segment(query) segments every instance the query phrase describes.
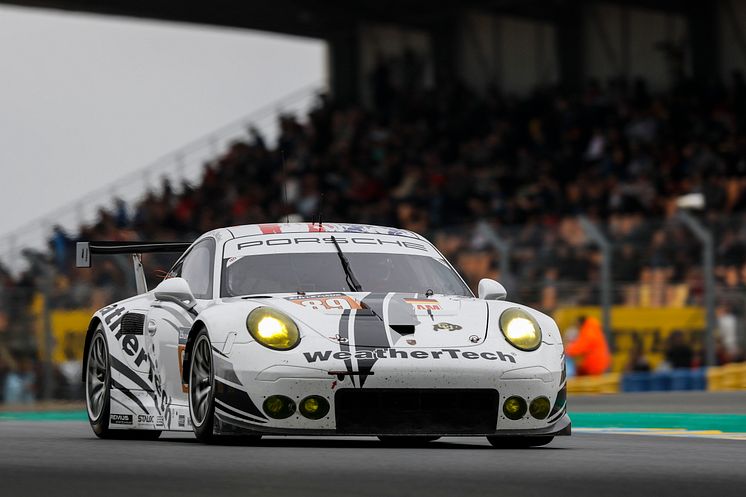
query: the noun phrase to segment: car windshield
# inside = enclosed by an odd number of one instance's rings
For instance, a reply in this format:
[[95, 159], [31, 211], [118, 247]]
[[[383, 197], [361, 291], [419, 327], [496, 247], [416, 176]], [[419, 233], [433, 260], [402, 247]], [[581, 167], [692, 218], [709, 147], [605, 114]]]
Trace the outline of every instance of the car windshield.
[[[223, 260], [221, 296], [225, 297], [264, 293], [323, 292], [351, 291], [337, 252], [317, 253], [288, 253], [255, 255]], [[444, 260], [428, 256], [388, 253], [351, 252], [345, 254], [356, 277], [365, 292], [385, 293], [389, 292], [424, 293], [429, 290], [436, 294], [472, 296], [470, 291], [458, 276]]]

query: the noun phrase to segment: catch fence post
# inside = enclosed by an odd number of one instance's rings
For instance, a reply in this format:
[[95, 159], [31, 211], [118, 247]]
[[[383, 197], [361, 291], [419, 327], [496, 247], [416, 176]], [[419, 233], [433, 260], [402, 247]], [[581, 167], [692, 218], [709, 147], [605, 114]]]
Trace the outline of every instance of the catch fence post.
[[702, 262], [704, 277], [704, 295], [706, 315], [705, 348], [705, 365], [710, 366], [716, 365], [715, 347], [714, 340], [714, 331], [717, 326], [717, 321], [715, 311], [715, 304], [714, 247], [714, 238], [711, 232], [705, 227], [703, 223], [686, 211], [680, 211], [676, 214], [678, 218], [698, 240], [702, 245]]
[[509, 281], [510, 267], [510, 252], [511, 250], [510, 243], [499, 236], [497, 232], [485, 221], [480, 221], [477, 226], [477, 232], [487, 240], [489, 244], [495, 248], [500, 255], [500, 269], [501, 279], [505, 282]]
[[595, 223], [582, 214], [578, 219], [583, 230], [586, 235], [600, 250], [602, 255], [601, 268], [601, 296], [602, 324], [605, 336], [610, 349], [613, 347], [611, 317], [611, 308], [613, 304], [612, 294], [613, 286], [611, 267], [612, 264], [613, 250], [612, 244]]

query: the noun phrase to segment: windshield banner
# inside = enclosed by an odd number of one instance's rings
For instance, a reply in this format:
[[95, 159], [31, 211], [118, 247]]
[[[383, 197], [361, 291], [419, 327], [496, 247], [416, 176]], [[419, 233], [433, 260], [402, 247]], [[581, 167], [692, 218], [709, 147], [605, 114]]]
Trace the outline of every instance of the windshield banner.
[[332, 237], [333, 235], [343, 252], [358, 253], [386, 253], [428, 255], [437, 258], [441, 257], [429, 242], [398, 236], [374, 234], [345, 234], [331, 235], [327, 233], [300, 233], [298, 234], [281, 234], [243, 237], [232, 240], [226, 242], [224, 248], [224, 258], [231, 258], [262, 254], [283, 253], [336, 252]]

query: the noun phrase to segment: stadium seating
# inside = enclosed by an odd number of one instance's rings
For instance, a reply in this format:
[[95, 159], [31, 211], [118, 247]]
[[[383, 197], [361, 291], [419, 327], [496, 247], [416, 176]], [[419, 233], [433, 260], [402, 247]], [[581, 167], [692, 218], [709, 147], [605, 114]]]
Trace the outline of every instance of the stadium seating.
[[[17, 339], [30, 334], [31, 303], [44, 287], [47, 302], [58, 309], [96, 308], [131, 294], [129, 265], [110, 260], [91, 273], [74, 269], [73, 247], [76, 239], [190, 239], [216, 226], [295, 219], [341, 221], [401, 226], [429, 236], [475, 287], [479, 277], [492, 276], [505, 282], [512, 299], [552, 312], [565, 305], [598, 305], [599, 253], [583, 235], [576, 214], [588, 214], [614, 243], [615, 305], [680, 307], [703, 305], [699, 244], [672, 221], [680, 195], [700, 192], [706, 203], [701, 214], [715, 234], [719, 308], [736, 317], [743, 328], [746, 299], [746, 128], [746, 84], [738, 78], [731, 85], [702, 89], [684, 88], [654, 96], [641, 85], [614, 84], [603, 90], [595, 84], [578, 96], [547, 88], [521, 100], [493, 93], [481, 97], [459, 85], [440, 90], [393, 96], [395, 103], [375, 110], [340, 106], [323, 97], [307, 117], [282, 115], [278, 145], [269, 148], [261, 138], [251, 134], [205, 165], [201, 181], [186, 186], [164, 183], [160, 191], [147, 192], [136, 205], [101, 211], [99, 220], [75, 233], [54, 232], [49, 252], [30, 253], [31, 269], [17, 278], [0, 270], [0, 329], [22, 354], [35, 354], [32, 340]], [[684, 372], [618, 375], [573, 379], [570, 388], [585, 392], [704, 388], [701, 369]], [[501, 274], [499, 255], [473, 228], [476, 220], [486, 221], [510, 246], [509, 274]], [[727, 366], [707, 371], [707, 387], [713, 389], [743, 388], [743, 370]], [[144, 262], [151, 280], [172, 261], [148, 256]], [[735, 349], [719, 355], [721, 363], [739, 359]]]

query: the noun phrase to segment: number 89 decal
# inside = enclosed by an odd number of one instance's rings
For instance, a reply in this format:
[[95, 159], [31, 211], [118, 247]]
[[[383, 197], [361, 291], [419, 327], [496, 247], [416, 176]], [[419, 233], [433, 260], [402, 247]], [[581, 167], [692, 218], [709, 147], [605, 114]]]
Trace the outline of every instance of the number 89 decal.
[[307, 297], [303, 296], [299, 296], [289, 297], [288, 300], [294, 303], [313, 310], [334, 310], [361, 309], [362, 307], [358, 301], [351, 297], [340, 293], [334, 293], [330, 294], [324, 294], [311, 296]]

